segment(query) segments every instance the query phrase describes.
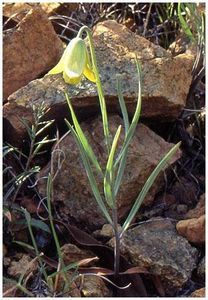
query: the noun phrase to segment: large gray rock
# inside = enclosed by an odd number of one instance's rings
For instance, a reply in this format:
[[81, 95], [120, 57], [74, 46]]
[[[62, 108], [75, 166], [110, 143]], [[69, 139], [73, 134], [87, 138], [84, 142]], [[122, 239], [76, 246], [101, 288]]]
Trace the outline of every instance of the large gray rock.
[[[93, 32], [93, 38], [105, 96], [108, 107], [115, 112], [119, 110], [116, 85], [117, 80], [115, 75], [120, 74], [122, 79], [122, 89], [129, 113], [133, 113], [135, 108], [138, 86], [138, 78], [134, 59], [136, 54], [142, 66], [142, 116], [156, 118], [160, 120], [167, 118], [175, 118], [184, 106], [192, 78], [191, 73], [193, 62], [193, 56], [184, 54], [173, 57], [164, 49], [155, 45], [144, 38], [133, 33], [126, 27], [119, 24], [114, 21], [106, 21], [98, 24]], [[13, 113], [19, 116], [24, 116], [28, 119], [31, 114], [31, 108], [32, 104], [38, 104], [44, 101], [48, 107], [52, 108], [54, 116], [57, 120], [66, 117], [67, 107], [64, 92], [68, 92], [75, 109], [82, 108], [86, 110], [98, 106], [98, 100], [95, 84], [83, 79], [80, 84], [76, 86], [69, 85], [64, 82], [61, 74], [55, 75], [46, 75], [45, 77], [33, 81], [10, 96], [4, 110], [4, 116], [10, 121], [11, 125], [20, 133], [25, 130], [20, 123], [12, 118]]]
[[[146, 222], [142, 223], [136, 227], [126, 232], [121, 241], [121, 253], [123, 254], [135, 265], [142, 268], [146, 268], [152, 274], [159, 276], [163, 284], [166, 291], [166, 295], [173, 296], [177, 289], [181, 288], [191, 277], [192, 271], [196, 266], [197, 260], [197, 250], [188, 243], [186, 239], [178, 235], [175, 229], [175, 225], [170, 219], [158, 218], [152, 218]], [[114, 244], [114, 238], [109, 242], [112, 247]]]
[[[59, 156], [65, 159], [60, 170], [53, 183], [54, 189], [54, 200], [57, 207], [62, 214], [71, 216], [78, 222], [86, 223], [97, 226], [102, 225], [106, 222], [101, 213], [97, 205], [91, 190], [86, 173], [81, 160], [79, 151], [72, 135], [69, 135], [61, 140], [58, 147], [60, 151], [54, 151], [53, 165], [54, 173], [56, 172]], [[143, 124], [138, 124], [135, 135], [129, 147], [126, 169], [123, 178], [122, 185], [117, 197], [119, 216], [120, 220], [129, 210], [148, 177], [160, 160], [170, 149], [173, 145], [166, 142]], [[82, 127], [103, 169], [106, 165], [107, 157], [101, 118], [98, 118], [88, 123], [82, 123]], [[148, 205], [153, 201], [155, 193], [157, 192], [163, 179], [163, 174], [161, 173], [145, 200], [145, 204]], [[117, 115], [109, 117], [109, 129], [113, 137], [118, 127], [124, 121]], [[39, 179], [39, 192], [46, 197], [46, 179]], [[39, 173], [39, 178], [47, 176], [50, 170], [50, 163]], [[101, 178], [96, 178], [99, 189], [103, 195], [103, 184]], [[179, 156], [179, 151], [171, 161], [172, 164]], [[124, 137], [124, 130], [122, 130], [121, 141]]]
[[59, 59], [63, 51], [62, 43], [56, 34], [50, 21], [48, 20], [47, 15], [41, 8], [34, 8], [36, 9], [31, 9], [15, 28], [8, 30], [4, 33], [3, 40], [3, 85], [4, 99], [7, 99], [8, 96], [31, 81], [50, 69]]

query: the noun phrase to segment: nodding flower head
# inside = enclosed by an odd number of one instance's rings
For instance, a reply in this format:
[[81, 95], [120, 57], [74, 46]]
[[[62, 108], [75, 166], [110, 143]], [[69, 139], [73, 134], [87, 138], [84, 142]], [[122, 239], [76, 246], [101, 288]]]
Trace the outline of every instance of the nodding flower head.
[[56, 74], [64, 72], [63, 73], [63, 77], [65, 82], [69, 84], [78, 84], [81, 80], [83, 76], [83, 75], [88, 79], [93, 82], [95, 82], [96, 81], [94, 73], [91, 65], [87, 48], [85, 43], [83, 39], [77, 37], [73, 39], [72, 39], [67, 47], [64, 52], [60, 60], [56, 66], [47, 73], [50, 74]]

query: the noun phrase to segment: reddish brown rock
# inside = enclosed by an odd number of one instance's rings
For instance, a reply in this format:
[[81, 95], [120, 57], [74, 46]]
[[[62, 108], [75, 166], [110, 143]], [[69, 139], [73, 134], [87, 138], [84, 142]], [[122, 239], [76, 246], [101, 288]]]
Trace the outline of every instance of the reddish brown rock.
[[196, 206], [196, 207], [188, 211], [186, 215], [185, 214], [185, 219], [199, 218], [201, 216], [205, 214], [205, 194], [202, 194], [200, 197], [199, 201]]
[[190, 296], [191, 297], [205, 298], [206, 294], [205, 296], [205, 288], [201, 288], [201, 289], [196, 290], [193, 292], [192, 293]]
[[[83, 250], [79, 249], [76, 245], [68, 243], [62, 246], [61, 249], [62, 254], [65, 265], [68, 265], [72, 263], [77, 262], [84, 259], [89, 258], [94, 258], [97, 256], [94, 254], [89, 250]], [[95, 261], [94, 259], [93, 261], [87, 264], [87, 266], [90, 266], [94, 265]]]
[[50, 16], [53, 15], [57, 15], [57, 14], [61, 15], [65, 15], [66, 16], [70, 15], [72, 11], [76, 11], [78, 9], [79, 5], [79, 3], [70, 2], [68, 3], [52, 2], [50, 3], [41, 3], [39, 4], [44, 11]]
[[[97, 25], [93, 32], [93, 38], [105, 96], [108, 107], [114, 112], [120, 111], [117, 94], [117, 74], [121, 75], [123, 95], [127, 104], [127, 108], [130, 114], [134, 113], [137, 95], [138, 85], [138, 78], [134, 59], [136, 54], [142, 65], [142, 116], [154, 118], [160, 120], [176, 118], [183, 107], [184, 107], [192, 78], [191, 72], [193, 63], [193, 56], [184, 54], [177, 56], [173, 58], [166, 50], [159, 46], [155, 45], [144, 38], [133, 33], [127, 28], [113, 21], [105, 21]], [[69, 94], [76, 111], [80, 109], [84, 109], [87, 115], [93, 109], [98, 107], [97, 91], [95, 85], [87, 80], [83, 80], [80, 84], [75, 86], [69, 85], [64, 82], [61, 74], [55, 75], [47, 75], [40, 79], [35, 80], [11, 95], [8, 99], [8, 103], [5, 108], [4, 117], [8, 119], [12, 127], [19, 129], [18, 133], [26, 132], [24, 127], [15, 120], [10, 119], [11, 112], [15, 111], [15, 114], [28, 118], [25, 109], [31, 114], [31, 106], [34, 104], [38, 105], [43, 102], [49, 107], [53, 109], [53, 118], [63, 120], [67, 113], [67, 107], [64, 91]]]
[[44, 73], [57, 63], [63, 51], [62, 43], [56, 34], [50, 21], [48, 20], [47, 15], [41, 8], [36, 8], [29, 11], [25, 17], [19, 22], [18, 26], [5, 32], [3, 38], [3, 87], [4, 99], [17, 90], [39, 76]]
[[203, 215], [202, 217], [184, 220], [179, 221], [176, 226], [178, 233], [183, 236], [189, 241], [196, 244], [203, 244], [205, 241], [205, 215]]
[[[96, 226], [105, 224], [106, 220], [104, 219], [100, 210], [97, 205], [91, 190], [86, 173], [81, 160], [79, 151], [72, 135], [69, 135], [60, 141], [59, 148], [64, 154], [65, 158], [60, 171], [54, 182], [54, 201], [58, 208], [64, 215], [68, 215], [73, 218], [78, 222], [88, 223]], [[129, 210], [148, 177], [161, 159], [170, 149], [173, 145], [166, 142], [147, 127], [142, 124], [138, 124], [135, 135], [130, 145], [128, 155], [126, 167], [121, 188], [118, 194], [117, 198], [119, 218], [122, 218]], [[103, 169], [106, 165], [107, 156], [103, 132], [102, 122], [100, 117], [88, 123], [84, 122], [81, 125], [95, 154]], [[150, 205], [154, 198], [154, 196], [163, 180], [162, 172], [152, 187], [145, 200], [145, 205]], [[109, 116], [109, 129], [113, 137], [119, 125], [123, 124], [123, 120], [117, 115]], [[39, 190], [43, 196], [46, 196], [46, 180], [41, 180], [42, 177], [47, 176], [50, 170], [50, 164], [42, 170], [39, 175]], [[60, 152], [54, 152], [54, 162], [53, 169], [57, 171], [57, 165], [58, 157]], [[101, 194], [103, 194], [103, 183], [101, 178], [96, 178]], [[169, 162], [172, 163], [179, 157], [180, 150], [173, 159]], [[124, 130], [122, 130], [121, 141], [124, 137]]]
[[18, 2], [20, 3], [5, 3], [3, 6], [3, 16], [9, 18], [10, 18], [18, 23], [19, 22], [23, 19], [28, 12], [34, 7], [34, 4], [30, 3]]

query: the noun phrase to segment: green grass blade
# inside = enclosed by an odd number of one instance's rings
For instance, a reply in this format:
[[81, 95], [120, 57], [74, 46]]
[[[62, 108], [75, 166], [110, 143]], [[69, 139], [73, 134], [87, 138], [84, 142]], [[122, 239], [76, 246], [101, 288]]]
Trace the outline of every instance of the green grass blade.
[[60, 270], [53, 273], [48, 276], [48, 278], [52, 278], [59, 274], [61, 274], [65, 272], [65, 273], [70, 270], [73, 269], [75, 269], [79, 267], [79, 262], [73, 262], [75, 263], [71, 263]]
[[32, 246], [28, 244], [21, 241], [18, 241], [14, 240], [11, 242], [21, 246], [30, 250], [34, 250], [36, 249]]
[[80, 140], [87, 155], [92, 163], [95, 167], [98, 172], [102, 177], [103, 179], [103, 173], [101, 168], [95, 155], [82, 130], [77, 119], [72, 106], [69, 98], [67, 94], [65, 94], [67, 101], [71, 114], [72, 118], [77, 134], [78, 135]]
[[193, 40], [191, 41], [195, 40], [193, 35], [185, 19], [182, 14], [181, 7], [181, 3], [178, 3], [178, 17], [182, 28], [184, 32], [190, 40]]
[[117, 174], [114, 187], [114, 195], [116, 196], [118, 192], [123, 176], [126, 164], [128, 149], [126, 148], [120, 161], [119, 166], [117, 173]]
[[112, 224], [112, 220], [106, 207], [101, 196], [92, 170], [90, 165], [88, 156], [87, 156], [84, 148], [80, 140], [78, 135], [74, 129], [71, 125], [67, 120], [65, 120], [67, 125], [72, 133], [76, 143], [80, 151], [80, 154], [86, 171], [91, 187], [97, 203], [99, 206], [105, 217], [110, 224]]
[[36, 132], [36, 137], [40, 134], [46, 129], [53, 124], [51, 123], [54, 123], [54, 120], [49, 120], [51, 121], [44, 122], [40, 122], [39, 125], [41, 125], [45, 123], [45, 125], [40, 129]]
[[[36, 227], [34, 228], [40, 229], [50, 234], [51, 234], [51, 232], [49, 226], [41, 220], [36, 219], [32, 218], [31, 219], [31, 226]], [[13, 223], [16, 224], [23, 224], [21, 225], [27, 224], [25, 220], [19, 220]]]
[[139, 120], [141, 109], [141, 68], [136, 58], [136, 64], [138, 75], [138, 97], [137, 104], [134, 116], [133, 117], [132, 122], [130, 126], [127, 134], [121, 151], [119, 154], [117, 159], [115, 163], [115, 167], [118, 164], [123, 155], [125, 151], [128, 147], [134, 134], [135, 130]]
[[141, 191], [138, 196], [127, 218], [122, 227], [121, 235], [127, 230], [129, 226], [139, 209], [148, 192], [161, 170], [165, 167], [167, 163], [170, 159], [176, 152], [180, 146], [181, 142], [179, 142], [166, 154], [153, 171], [152, 173], [147, 180]]
[[113, 167], [114, 157], [116, 149], [121, 131], [121, 125], [120, 125], [117, 130], [115, 135], [114, 138], [110, 152], [106, 167], [106, 170], [104, 180], [104, 191], [107, 203], [112, 209], [115, 205], [115, 200], [113, 187], [114, 181], [114, 172]]
[[21, 208], [21, 209], [23, 212], [25, 216], [27, 222], [28, 228], [32, 242], [33, 246], [35, 250], [36, 255], [38, 258], [39, 263], [41, 267], [43, 274], [45, 278], [46, 281], [47, 279], [47, 274], [43, 264], [43, 262], [39, 252], [38, 248], [33, 232], [31, 224], [31, 219], [32, 219], [30, 214], [25, 208]]
[[98, 84], [98, 82], [96, 82], [98, 94], [100, 105], [101, 112], [103, 125], [103, 129], [106, 143], [107, 149], [108, 154], [109, 152], [109, 146], [110, 142], [109, 137], [110, 137], [108, 123], [107, 111], [106, 107], [105, 98], [104, 98], [102, 89], [100, 79]]
[[129, 124], [129, 119], [127, 111], [126, 106], [123, 95], [121, 91], [121, 85], [120, 80], [118, 75], [117, 78], [117, 90], [119, 102], [121, 109], [122, 114], [124, 122], [125, 132], [126, 135], [127, 133], [128, 132], [130, 123]]

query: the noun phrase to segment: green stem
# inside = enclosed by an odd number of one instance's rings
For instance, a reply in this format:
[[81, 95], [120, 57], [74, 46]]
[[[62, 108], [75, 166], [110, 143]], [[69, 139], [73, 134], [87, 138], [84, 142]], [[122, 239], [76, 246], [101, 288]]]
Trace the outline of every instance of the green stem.
[[113, 217], [113, 223], [115, 239], [114, 256], [114, 276], [117, 277], [119, 273], [120, 265], [120, 240], [118, 226], [118, 216], [117, 207], [116, 207], [112, 209]]
[[92, 36], [90, 29], [86, 26], [83, 26], [79, 31], [77, 36], [81, 38], [82, 38], [83, 33], [86, 32], [89, 39], [90, 50], [92, 63], [93, 69], [95, 76], [96, 80], [96, 84], [99, 98], [101, 111], [103, 124], [104, 135], [105, 137], [108, 154], [110, 153], [110, 137], [108, 125], [108, 121], [106, 105], [105, 101], [104, 94], [98, 70], [97, 62], [96, 58], [95, 51], [93, 43]]

